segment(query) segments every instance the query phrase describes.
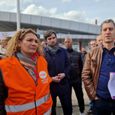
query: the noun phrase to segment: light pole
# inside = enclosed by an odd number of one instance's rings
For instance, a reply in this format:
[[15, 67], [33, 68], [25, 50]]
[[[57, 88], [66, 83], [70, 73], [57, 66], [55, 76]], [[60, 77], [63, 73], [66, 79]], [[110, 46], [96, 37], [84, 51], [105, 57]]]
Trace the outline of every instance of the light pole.
[[21, 29], [20, 28], [20, 0], [17, 0], [17, 30]]

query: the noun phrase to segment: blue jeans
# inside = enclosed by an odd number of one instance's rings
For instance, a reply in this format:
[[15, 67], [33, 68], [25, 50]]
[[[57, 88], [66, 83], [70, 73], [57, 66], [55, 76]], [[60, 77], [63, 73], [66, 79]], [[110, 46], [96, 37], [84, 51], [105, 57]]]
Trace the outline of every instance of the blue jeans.
[[93, 109], [94, 115], [115, 115], [115, 100], [111, 100], [97, 99], [99, 100], [94, 100], [93, 103]]

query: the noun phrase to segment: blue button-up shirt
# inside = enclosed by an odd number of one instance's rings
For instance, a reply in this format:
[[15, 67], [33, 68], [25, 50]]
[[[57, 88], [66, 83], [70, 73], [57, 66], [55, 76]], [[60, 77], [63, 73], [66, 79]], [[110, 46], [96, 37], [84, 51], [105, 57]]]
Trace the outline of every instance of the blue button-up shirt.
[[112, 50], [108, 50], [105, 48], [103, 48], [103, 53], [101, 66], [100, 70], [98, 83], [97, 88], [97, 95], [102, 98], [107, 99], [111, 99], [109, 91], [107, 85], [108, 87], [109, 76], [110, 78], [110, 72], [115, 72], [115, 48], [110, 49]]

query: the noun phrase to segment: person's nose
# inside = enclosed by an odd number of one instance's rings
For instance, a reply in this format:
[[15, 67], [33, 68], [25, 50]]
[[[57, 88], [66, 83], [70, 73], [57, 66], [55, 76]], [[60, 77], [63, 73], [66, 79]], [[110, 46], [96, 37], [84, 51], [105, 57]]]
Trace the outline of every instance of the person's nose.
[[108, 34], [112, 33], [111, 32], [110, 29], [107, 29], [106, 32]]

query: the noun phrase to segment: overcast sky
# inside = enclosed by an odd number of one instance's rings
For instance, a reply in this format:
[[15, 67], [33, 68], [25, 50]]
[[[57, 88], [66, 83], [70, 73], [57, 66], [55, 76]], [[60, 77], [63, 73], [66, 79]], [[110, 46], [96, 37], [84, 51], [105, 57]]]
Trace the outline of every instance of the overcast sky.
[[[88, 23], [94, 23], [96, 18], [98, 20], [98, 24], [99, 24], [106, 19], [110, 18], [115, 20], [115, 0], [20, 0], [20, 9], [22, 13], [36, 15], [47, 16], [64, 19], [71, 20]], [[0, 11], [5, 11], [16, 12], [16, 0], [0, 0]]]

